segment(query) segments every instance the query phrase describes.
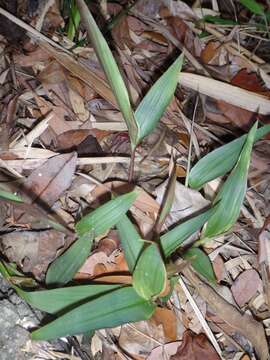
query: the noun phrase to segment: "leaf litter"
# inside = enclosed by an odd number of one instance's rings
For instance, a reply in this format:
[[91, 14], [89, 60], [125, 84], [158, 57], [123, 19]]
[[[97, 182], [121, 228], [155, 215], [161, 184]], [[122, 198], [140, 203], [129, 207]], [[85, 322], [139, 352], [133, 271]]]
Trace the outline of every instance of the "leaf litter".
[[[0, 94], [1, 122], [0, 183], [1, 191], [8, 191], [23, 198], [23, 204], [1, 197], [1, 257], [11, 263], [15, 263], [22, 277], [30, 274], [44, 286], [47, 267], [75, 242], [74, 225], [86, 213], [102, 205], [114, 193], [121, 195], [133, 189], [128, 182], [128, 165], [131, 154], [124, 120], [116, 100], [91, 45], [87, 43], [83, 25], [78, 29], [73, 40], [67, 39], [64, 25], [70, 15], [55, 2], [49, 8], [43, 7], [41, 0], [35, 17], [23, 7], [7, 20], [2, 11], [0, 32], [2, 37], [0, 67], [1, 90]], [[203, 9], [196, 1], [191, 7], [188, 2], [164, 0], [156, 1], [137, 2], [126, 12], [127, 2], [102, 2], [103, 15], [112, 22], [100, 23], [100, 28], [106, 31], [107, 24], [112, 24], [110, 43], [122, 65], [124, 80], [134, 105], [139, 103], [146, 91], [167, 69], [168, 60], [175, 60], [180, 48], [186, 56], [176, 93], [157, 128], [138, 145], [135, 160], [134, 182], [140, 194], [130, 209], [129, 215], [140, 236], [150, 241], [168, 182], [172, 148], [176, 167], [175, 196], [162, 231], [176, 227], [184, 219], [208, 207], [207, 186], [203, 184], [200, 191], [184, 187], [184, 180], [190, 164], [194, 165], [199, 158], [222, 145], [246, 133], [257, 119], [262, 124], [269, 124], [269, 74], [265, 70], [270, 59], [265, 49], [269, 29], [265, 29], [265, 23], [255, 24], [251, 22], [262, 20], [257, 10], [270, 5], [255, 2], [233, 2], [226, 8], [215, 2]], [[217, 283], [207, 283], [192, 273], [186, 265], [181, 269], [186, 285], [208, 324], [211, 333], [204, 333], [203, 326], [181, 288], [177, 285], [171, 297], [159, 305], [150, 319], [103, 331], [99, 351], [104, 358], [107, 354], [116, 359], [126, 356], [141, 359], [215, 359], [219, 357], [210, 342], [212, 334], [221, 348], [223, 359], [243, 357], [266, 359], [268, 355], [266, 339], [269, 335], [269, 222], [269, 142], [266, 136], [255, 144], [252, 154], [246, 198], [241, 208], [240, 218], [232, 230], [204, 245], [203, 250], [192, 248], [190, 254], [201, 252], [211, 260]], [[102, 281], [130, 285], [133, 279], [116, 229], [99, 235], [93, 242], [93, 251], [87, 250], [86, 259], [74, 277], [76, 282]], [[29, 37], [22, 36], [20, 17], [47, 36], [33, 41], [37, 34], [27, 27]], [[88, 359], [82, 350], [84, 342], [79, 338], [73, 350], [78, 358]], [[237, 25], [230, 25], [226, 20], [234, 20], [235, 9], [244, 29], [237, 33]], [[195, 122], [192, 126], [195, 100], [199, 93], [200, 99]], [[207, 20], [206, 14], [215, 14], [214, 24]], [[13, 37], [5, 31], [15, 24]], [[92, 6], [95, 19], [100, 9]], [[174, 253], [176, 264], [182, 253]], [[225, 20], [225, 25], [220, 26], [217, 19]], [[53, 47], [50, 37], [58, 45]], [[11, 48], [9, 42], [13, 43], [17, 49]], [[53, 352], [48, 344], [47, 352]]]

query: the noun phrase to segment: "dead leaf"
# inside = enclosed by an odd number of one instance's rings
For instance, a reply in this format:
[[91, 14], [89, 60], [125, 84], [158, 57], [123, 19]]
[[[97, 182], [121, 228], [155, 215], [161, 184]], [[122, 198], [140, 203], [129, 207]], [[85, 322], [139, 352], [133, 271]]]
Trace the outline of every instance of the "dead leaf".
[[149, 321], [150, 321], [157, 325], [157, 326], [162, 325], [164, 333], [164, 338], [166, 342], [173, 341], [177, 340], [177, 329], [176, 316], [175, 312], [169, 309], [165, 308], [157, 307], [154, 313]]
[[179, 341], [175, 341], [177, 342], [173, 342], [162, 345], [157, 347], [152, 350], [150, 355], [147, 358], [147, 360], [162, 360], [166, 359], [166, 355], [168, 359], [169, 358], [173, 355], [175, 355], [179, 346], [181, 345], [181, 342]]
[[246, 270], [240, 274], [234, 282], [231, 288], [231, 290], [235, 300], [240, 307], [244, 306], [256, 293], [258, 290], [262, 289], [262, 282], [259, 275], [254, 269], [249, 269], [251, 270]]
[[65, 245], [65, 234], [59, 232], [55, 230], [47, 230], [43, 231], [26, 231], [14, 232], [7, 234], [0, 235], [1, 243], [1, 252], [12, 262], [14, 262], [26, 273], [32, 272], [36, 278], [40, 279], [45, 272], [50, 262], [52, 262], [56, 256], [57, 250], [61, 248]]
[[197, 335], [190, 331], [186, 331], [183, 336], [183, 339], [182, 343], [178, 349], [176, 354], [170, 357], [170, 360], [220, 360], [220, 358], [208, 340], [205, 334], [201, 334]]
[[[169, 214], [166, 219], [165, 223], [167, 227], [168, 227], [198, 211], [208, 206], [210, 202], [201, 195], [199, 191], [188, 188], [183, 185], [179, 182], [176, 182], [175, 187], [175, 194], [172, 206]], [[166, 190], [168, 179], [164, 182], [154, 190], [157, 196], [156, 200], [161, 205], [164, 194]]]
[[43, 203], [50, 207], [55, 203], [66, 189], [68, 189], [71, 184], [72, 178], [75, 171], [77, 157], [76, 153], [67, 153], [69, 154], [64, 154], [53, 157], [46, 161], [41, 167], [34, 170], [24, 183], [23, 188], [24, 193], [33, 201], [39, 200]]

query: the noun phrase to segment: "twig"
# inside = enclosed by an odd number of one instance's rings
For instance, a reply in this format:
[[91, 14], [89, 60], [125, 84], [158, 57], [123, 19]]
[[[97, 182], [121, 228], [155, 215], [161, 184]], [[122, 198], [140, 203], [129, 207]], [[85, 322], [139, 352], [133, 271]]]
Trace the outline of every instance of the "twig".
[[128, 177], [128, 182], [131, 183], [133, 182], [134, 174], [135, 159], [136, 153], [136, 147], [133, 149], [132, 149], [130, 161]]
[[196, 101], [194, 109], [193, 114], [190, 131], [190, 138], [188, 154], [188, 160], [186, 174], [185, 182], [185, 186], [188, 187], [189, 175], [190, 171], [191, 159], [192, 148], [193, 140], [193, 131], [195, 119], [198, 103], [199, 97], [197, 94]]

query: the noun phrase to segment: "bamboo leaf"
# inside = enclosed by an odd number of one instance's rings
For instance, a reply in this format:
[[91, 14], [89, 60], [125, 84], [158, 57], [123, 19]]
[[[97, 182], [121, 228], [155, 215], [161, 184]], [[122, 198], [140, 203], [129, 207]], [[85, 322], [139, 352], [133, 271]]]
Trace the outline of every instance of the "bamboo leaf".
[[81, 17], [91, 42], [102, 66], [115, 97], [128, 128], [132, 146], [135, 147], [137, 135], [137, 126], [135, 120], [133, 111], [130, 102], [128, 92], [112, 53], [104, 37], [98, 27], [89, 9], [83, 0], [76, 0]]
[[138, 191], [133, 191], [123, 195], [111, 200], [89, 214], [85, 216], [76, 224], [75, 228], [78, 234], [81, 235], [88, 232], [93, 229], [95, 233], [95, 237], [101, 235], [117, 223], [118, 223], [134, 202], [138, 195]]
[[263, 5], [259, 4], [257, 1], [253, 0], [240, 0], [240, 3], [253, 13], [257, 15], [264, 15], [264, 9]]
[[136, 292], [132, 287], [125, 287], [101, 296], [96, 299], [82, 305], [81, 305], [47, 325], [33, 332], [31, 337], [35, 340], [48, 340], [70, 335], [80, 334], [94, 330], [115, 327], [125, 323], [134, 322], [149, 319], [152, 315], [155, 309], [155, 305], [139, 297]]
[[50, 265], [46, 275], [46, 285], [62, 285], [72, 280], [74, 276], [84, 263], [89, 255], [92, 245], [94, 237], [93, 229], [91, 232], [82, 234], [78, 240], [74, 243], [60, 256]]
[[35, 291], [25, 291], [16, 286], [15, 288], [19, 296], [32, 306], [40, 310], [51, 314], [55, 314], [72, 307], [77, 306], [82, 304], [82, 302], [89, 301], [90, 299], [116, 289], [120, 287], [120, 285], [84, 285], [80, 286], [65, 287], [58, 289]]
[[135, 267], [137, 261], [142, 250], [144, 246], [144, 243], [141, 238], [134, 226], [127, 216], [128, 215], [124, 215], [121, 219], [116, 225], [119, 235], [122, 247], [123, 247], [125, 258], [128, 264], [129, 269], [132, 274]]
[[175, 61], [166, 71], [155, 83], [150, 89], [146, 95], [140, 103], [135, 112], [135, 118], [138, 128], [136, 143], [137, 144], [155, 128], [167, 107], [170, 103], [172, 99], [177, 86], [180, 71], [182, 67], [183, 61], [183, 53]]
[[[198, 161], [194, 167], [191, 170], [189, 177], [189, 186], [195, 189], [199, 189], [206, 183], [218, 177], [223, 175], [232, 170], [238, 159], [242, 148], [248, 135], [244, 135], [227, 144], [222, 146], [208, 154]], [[270, 125], [266, 125], [256, 130], [255, 141], [258, 141], [268, 133], [270, 132]]]
[[244, 200], [246, 192], [248, 172], [251, 154], [257, 127], [257, 122], [251, 129], [246, 140], [237, 163], [235, 167], [219, 191], [213, 203], [217, 205], [216, 210], [209, 220], [203, 233], [203, 238], [207, 239], [223, 233], [231, 229], [239, 216], [242, 204]]
[[212, 215], [216, 208], [212, 208], [182, 223], [172, 229], [160, 237], [160, 241], [161, 247], [166, 258], [170, 256], [185, 240], [201, 228], [208, 220]]
[[149, 300], [158, 295], [163, 291], [166, 285], [167, 275], [164, 263], [159, 250], [157, 244], [153, 243], [150, 245], [148, 245], [139, 258], [133, 274], [133, 287], [142, 298]]
[[211, 282], [215, 282], [216, 278], [213, 270], [211, 262], [209, 258], [201, 249], [197, 248], [190, 248], [183, 254], [183, 258], [189, 260], [190, 260], [192, 266], [195, 270], [209, 281]]

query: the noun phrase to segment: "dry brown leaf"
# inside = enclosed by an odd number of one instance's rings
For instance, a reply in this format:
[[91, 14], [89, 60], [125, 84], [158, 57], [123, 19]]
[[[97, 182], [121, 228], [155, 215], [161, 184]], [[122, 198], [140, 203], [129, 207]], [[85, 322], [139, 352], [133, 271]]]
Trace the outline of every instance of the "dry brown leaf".
[[77, 157], [76, 153], [67, 153], [69, 154], [64, 154], [53, 157], [46, 161], [41, 167], [34, 170], [24, 183], [23, 188], [24, 194], [28, 196], [33, 202], [37, 200], [40, 201], [50, 207], [55, 203], [66, 189], [68, 189], [71, 184], [73, 175], [75, 171]]
[[186, 331], [183, 336], [182, 343], [178, 349], [176, 354], [170, 357], [170, 360], [220, 360], [220, 358], [208, 340], [205, 334], [201, 334], [197, 335], [190, 331]]
[[239, 275], [236, 279], [232, 285], [231, 290], [235, 300], [237, 304], [241, 307], [245, 305], [256, 293], [258, 290], [262, 289], [262, 282], [259, 275], [254, 269], [249, 269], [251, 270], [246, 270]]
[[170, 356], [175, 355], [179, 346], [181, 345], [181, 342], [179, 341], [175, 341], [177, 342], [173, 342], [162, 345], [157, 347], [152, 350], [150, 355], [147, 358], [147, 360], [162, 360], [170, 358]]
[[149, 321], [150, 321], [156, 324], [157, 326], [162, 325], [166, 342], [173, 341], [177, 340], [177, 323], [176, 316], [175, 312], [169, 309], [165, 308], [157, 307], [154, 313]]
[[56, 256], [57, 250], [61, 248], [65, 245], [65, 234], [52, 230], [48, 230], [44, 231], [28, 231], [14, 232], [7, 234], [0, 235], [1, 241], [1, 252], [12, 262], [16, 262], [19, 267], [26, 273], [32, 272], [35, 276], [35, 277], [40, 279], [46, 270], [50, 262], [53, 261]]

